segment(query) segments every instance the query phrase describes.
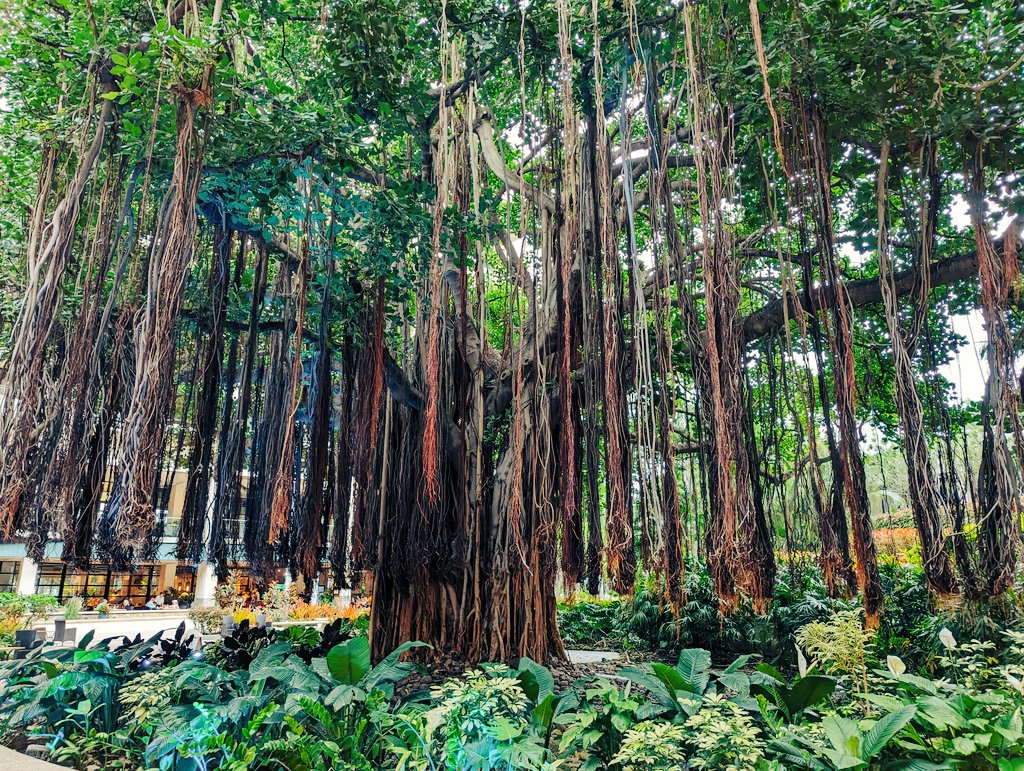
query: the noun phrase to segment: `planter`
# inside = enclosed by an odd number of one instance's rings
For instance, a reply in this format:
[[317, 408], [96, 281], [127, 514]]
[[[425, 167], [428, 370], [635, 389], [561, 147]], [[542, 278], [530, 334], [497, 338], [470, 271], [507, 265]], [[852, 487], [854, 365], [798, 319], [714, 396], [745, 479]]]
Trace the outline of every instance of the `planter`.
[[98, 618], [101, 619], [105, 619], [109, 617], [109, 613], [107, 612], [98, 612]]

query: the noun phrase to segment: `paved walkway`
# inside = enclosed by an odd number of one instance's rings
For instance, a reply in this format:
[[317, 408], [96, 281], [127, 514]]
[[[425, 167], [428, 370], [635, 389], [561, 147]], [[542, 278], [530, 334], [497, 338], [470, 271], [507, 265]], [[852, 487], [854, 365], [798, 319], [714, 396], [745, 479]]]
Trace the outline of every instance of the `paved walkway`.
[[0, 746], [0, 771], [52, 771], [55, 769], [66, 769], [66, 767], [56, 765], [24, 755], [6, 747]]
[[621, 654], [617, 652], [613, 651], [577, 650], [568, 649], [566, 652], [569, 659], [572, 663], [579, 664], [586, 664], [617, 660], [621, 658]]

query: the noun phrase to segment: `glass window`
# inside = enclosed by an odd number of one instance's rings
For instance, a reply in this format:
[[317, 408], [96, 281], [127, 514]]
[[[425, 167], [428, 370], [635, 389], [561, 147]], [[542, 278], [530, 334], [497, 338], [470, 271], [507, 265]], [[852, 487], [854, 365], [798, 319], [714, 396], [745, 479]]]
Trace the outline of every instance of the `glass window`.
[[85, 592], [87, 574], [72, 568], [67, 568], [60, 562], [45, 562], [40, 565], [37, 581], [36, 592], [42, 594], [46, 594], [57, 597], [60, 602], [71, 596], [82, 596]]
[[166, 539], [176, 539], [179, 533], [181, 524], [181, 517], [173, 517], [169, 516], [164, 523], [163, 538]]
[[180, 565], [176, 567], [174, 584], [174, 588], [178, 593], [190, 596], [194, 594], [195, 580], [195, 570], [192, 566], [184, 565]]
[[110, 571], [109, 566], [101, 564], [93, 565], [88, 572], [67, 568], [57, 561], [40, 565], [37, 589], [39, 593], [55, 596], [62, 601], [71, 596], [83, 596], [96, 602], [104, 598], [118, 605], [127, 598], [136, 606], [143, 606], [151, 596], [157, 569], [153, 564], [140, 565], [135, 573]]
[[5, 560], [0, 562], [0, 592], [15, 592], [17, 587], [17, 582], [20, 570], [20, 560]]

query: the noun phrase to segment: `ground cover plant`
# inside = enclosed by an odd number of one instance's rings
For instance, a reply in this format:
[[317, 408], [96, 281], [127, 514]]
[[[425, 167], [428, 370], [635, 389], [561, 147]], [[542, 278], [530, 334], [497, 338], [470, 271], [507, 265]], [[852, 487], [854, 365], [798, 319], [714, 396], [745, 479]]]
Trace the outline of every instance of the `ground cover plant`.
[[[425, 665], [401, 660], [427, 648], [409, 644], [372, 667], [367, 638], [347, 636], [341, 618], [320, 632], [313, 628], [255, 629], [245, 621], [227, 637], [201, 646], [182, 627], [169, 639], [84, 639], [75, 649], [47, 646], [20, 660], [0, 663], [0, 727], [4, 744], [42, 748], [51, 760], [77, 768], [172, 769], [551, 769], [832, 769], [855, 768], [934, 769], [1015, 769], [1024, 767], [1024, 629], [1017, 616], [1007, 625], [990, 618], [993, 635], [984, 641], [961, 638], [944, 625], [933, 640], [923, 633], [896, 655], [881, 632], [864, 631], [861, 609], [852, 603], [796, 628], [793, 662], [752, 652], [737, 656], [684, 645], [603, 675], [590, 674], [560, 688], [549, 670], [525, 657], [511, 663], [468, 666], [462, 674], [428, 676], [426, 687], [412, 691], [401, 684], [413, 672], [424, 683]], [[956, 626], [957, 614], [939, 611], [937, 620]], [[933, 618], [929, 612], [915, 618], [922, 631]]]

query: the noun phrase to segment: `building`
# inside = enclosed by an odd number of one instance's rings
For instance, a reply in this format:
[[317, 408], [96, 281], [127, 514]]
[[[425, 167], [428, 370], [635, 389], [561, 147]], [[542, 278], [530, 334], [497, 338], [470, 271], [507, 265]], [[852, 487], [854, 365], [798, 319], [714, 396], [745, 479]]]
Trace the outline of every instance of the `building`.
[[[74, 597], [105, 599], [119, 606], [127, 598], [135, 607], [142, 607], [151, 597], [172, 587], [186, 601], [199, 605], [213, 604], [217, 583], [213, 565], [205, 561], [198, 564], [180, 562], [176, 555], [177, 538], [184, 501], [188, 470], [179, 469], [174, 472], [165, 506], [166, 515], [163, 536], [155, 560], [137, 565], [133, 571], [117, 571], [101, 561], [95, 561], [86, 572], [66, 565], [60, 559], [64, 542], [57, 540], [47, 544], [44, 559], [38, 563], [27, 556], [24, 540], [16, 537], [0, 542], [0, 592], [12, 592], [22, 594], [49, 594], [61, 601]], [[244, 595], [251, 593], [251, 578], [241, 570], [236, 577], [237, 590]], [[319, 590], [330, 591], [331, 582], [330, 571], [324, 569], [316, 585]], [[290, 576], [282, 569], [279, 576], [282, 583], [290, 583]], [[240, 523], [239, 531], [244, 530], [244, 523]]]

